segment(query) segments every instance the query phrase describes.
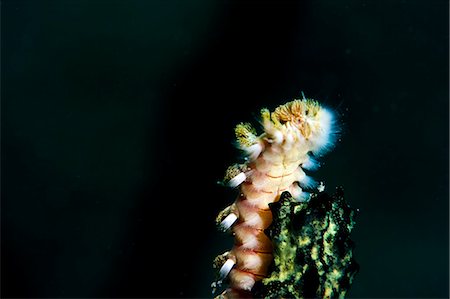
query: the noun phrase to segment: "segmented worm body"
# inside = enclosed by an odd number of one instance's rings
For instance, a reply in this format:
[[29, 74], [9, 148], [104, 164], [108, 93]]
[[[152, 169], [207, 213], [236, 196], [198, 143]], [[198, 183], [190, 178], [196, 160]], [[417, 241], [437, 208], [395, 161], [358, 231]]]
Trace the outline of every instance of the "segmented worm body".
[[235, 130], [239, 146], [247, 155], [246, 163], [232, 166], [228, 169], [224, 180], [230, 187], [239, 187], [239, 193], [235, 202], [220, 213], [217, 219], [218, 223], [222, 229], [230, 229], [235, 237], [235, 243], [232, 249], [220, 256], [224, 262], [220, 270], [221, 279], [229, 277], [229, 287], [221, 296], [225, 298], [234, 298], [251, 297], [251, 291], [255, 283], [267, 276], [268, 269], [273, 258], [271, 241], [263, 231], [272, 223], [272, 214], [269, 208], [269, 203], [277, 202], [282, 192], [287, 191], [295, 198], [301, 201], [307, 200], [310, 194], [303, 190], [318, 186], [310, 177], [306, 175], [303, 169], [314, 169], [319, 165], [311, 156], [318, 156], [331, 147], [334, 141], [335, 134], [333, 116], [330, 111], [322, 107], [315, 101], [307, 99], [291, 101], [277, 108], [271, 113], [266, 109], [261, 110], [262, 124], [264, 131], [259, 137], [249, 123], [240, 123]]

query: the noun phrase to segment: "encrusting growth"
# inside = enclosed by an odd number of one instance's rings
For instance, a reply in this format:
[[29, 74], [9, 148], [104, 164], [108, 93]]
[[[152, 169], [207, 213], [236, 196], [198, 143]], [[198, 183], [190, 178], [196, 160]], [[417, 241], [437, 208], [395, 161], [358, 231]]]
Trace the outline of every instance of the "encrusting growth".
[[222, 230], [231, 230], [235, 238], [235, 243], [232, 249], [216, 258], [215, 267], [219, 268], [220, 280], [228, 278], [230, 286], [219, 296], [225, 298], [234, 298], [251, 297], [251, 292], [255, 283], [267, 277], [269, 267], [273, 260], [273, 246], [271, 241], [264, 231], [271, 225], [273, 216], [268, 204], [277, 202], [284, 191], [289, 192], [293, 198], [301, 202], [306, 201], [310, 198], [310, 193], [303, 190], [317, 187], [317, 183], [304, 173], [303, 169], [311, 170], [317, 168], [318, 164], [311, 156], [319, 156], [332, 147], [336, 136], [333, 114], [313, 100], [306, 99], [292, 101], [278, 107], [272, 113], [267, 109], [261, 109], [261, 119], [264, 132], [258, 136], [255, 129], [249, 123], [240, 123], [235, 130], [238, 145], [247, 154], [246, 163], [230, 166], [226, 173], [224, 182], [234, 188], [239, 188], [239, 193], [235, 202], [220, 213], [217, 218], [217, 223]]
[[287, 191], [282, 194], [279, 201], [270, 205], [274, 220], [270, 227], [266, 230], [266, 234], [271, 238], [274, 248], [274, 260], [270, 268], [269, 276], [255, 286], [252, 292], [255, 298], [294, 298], [298, 299], [309, 298], [345, 298], [360, 267], [353, 256], [354, 242], [349, 238], [360, 210], [350, 207], [344, 196], [343, 187], [338, 187], [333, 195], [322, 192], [312, 194], [310, 200], [306, 202], [297, 202]]

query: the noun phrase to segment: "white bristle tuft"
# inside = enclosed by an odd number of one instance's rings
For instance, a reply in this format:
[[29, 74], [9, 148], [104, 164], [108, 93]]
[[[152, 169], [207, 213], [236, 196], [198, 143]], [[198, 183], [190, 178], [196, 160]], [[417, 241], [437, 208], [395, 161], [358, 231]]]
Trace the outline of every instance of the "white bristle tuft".
[[229, 181], [228, 184], [229, 186], [233, 188], [238, 186], [246, 180], [246, 176], [245, 173], [242, 172], [240, 173]]
[[303, 192], [296, 198], [294, 198], [300, 202], [305, 202], [309, 200], [311, 196], [311, 193], [307, 192]]
[[293, 198], [297, 199], [295, 200], [300, 200], [301, 198], [302, 193], [303, 193], [301, 188], [300, 187], [297, 183], [294, 183], [290, 188], [290, 192]]
[[223, 265], [219, 271], [220, 279], [223, 279], [227, 277], [229, 273], [232, 269], [235, 264], [235, 263], [232, 259], [228, 259]]
[[306, 176], [306, 175], [302, 168], [300, 167], [298, 167], [296, 171], [295, 177], [296, 179], [296, 181], [300, 182], [304, 180]]
[[310, 156], [308, 156], [306, 161], [303, 162], [301, 166], [303, 169], [310, 170], [316, 170], [320, 167], [320, 163], [316, 160]]
[[323, 108], [318, 112], [317, 119], [320, 129], [320, 130], [311, 136], [310, 140], [312, 148], [311, 151], [316, 155], [320, 156], [332, 149], [336, 141], [338, 133], [338, 127], [337, 129], [335, 118], [333, 113], [327, 109]]
[[235, 223], [238, 218], [237, 214], [231, 213], [220, 223], [220, 227], [224, 230], [227, 230]]
[[263, 149], [263, 147], [261, 143], [257, 143], [245, 148], [245, 151], [249, 157], [250, 160], [256, 160], [261, 153]]
[[318, 184], [314, 179], [309, 176], [304, 175], [306, 176], [301, 180], [299, 182], [300, 186], [304, 188], [311, 189], [316, 188]]

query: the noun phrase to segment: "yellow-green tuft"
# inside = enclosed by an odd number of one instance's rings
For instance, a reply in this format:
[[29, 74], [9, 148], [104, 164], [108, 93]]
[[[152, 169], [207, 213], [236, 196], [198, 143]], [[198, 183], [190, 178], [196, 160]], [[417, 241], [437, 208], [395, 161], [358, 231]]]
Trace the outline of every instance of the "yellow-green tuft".
[[247, 123], [241, 123], [236, 126], [235, 131], [235, 135], [239, 144], [244, 147], [248, 147], [252, 145], [256, 142], [256, 131], [252, 126], [251, 124]]

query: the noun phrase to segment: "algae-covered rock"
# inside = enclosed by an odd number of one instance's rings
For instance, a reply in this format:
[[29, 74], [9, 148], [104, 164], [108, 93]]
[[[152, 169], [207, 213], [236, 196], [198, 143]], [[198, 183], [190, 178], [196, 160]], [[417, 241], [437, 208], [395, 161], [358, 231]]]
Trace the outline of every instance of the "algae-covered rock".
[[351, 286], [353, 279], [359, 268], [353, 257], [353, 243], [349, 237], [355, 223], [356, 210], [349, 207], [344, 198], [342, 189], [338, 189], [332, 197], [325, 193], [313, 194], [308, 202], [299, 202], [292, 198], [288, 192], [283, 193], [279, 201], [269, 205], [274, 215], [272, 224], [265, 233], [272, 239], [274, 245], [274, 260], [270, 276], [258, 284], [254, 290], [255, 297], [274, 298], [343, 298]]

